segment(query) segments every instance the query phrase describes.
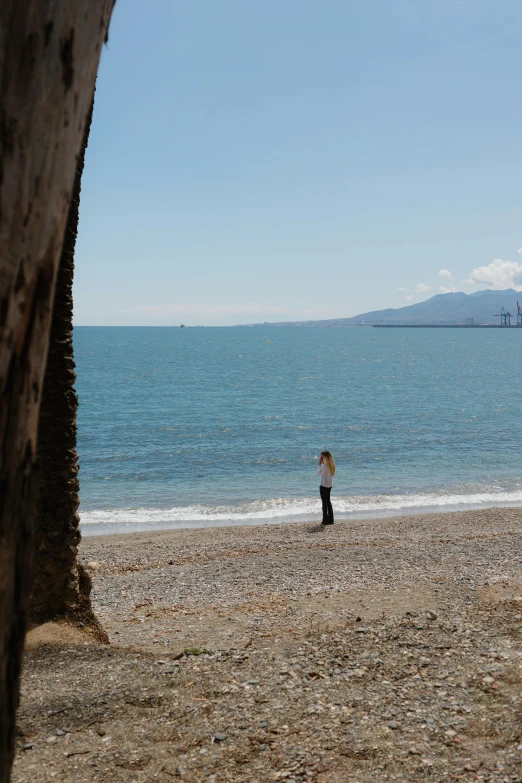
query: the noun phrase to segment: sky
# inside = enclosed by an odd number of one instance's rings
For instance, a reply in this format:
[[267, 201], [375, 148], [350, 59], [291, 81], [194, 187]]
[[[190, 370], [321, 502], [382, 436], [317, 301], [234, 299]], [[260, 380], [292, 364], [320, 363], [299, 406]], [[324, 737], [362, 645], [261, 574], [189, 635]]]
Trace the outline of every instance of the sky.
[[74, 292], [76, 325], [225, 325], [256, 322], [347, 317], [375, 309], [404, 306], [450, 290], [470, 292], [485, 288], [522, 288], [522, 102], [520, 98], [522, 3], [518, 0], [242, 0], [140, 1], [118, 0], [99, 71], [93, 121], [82, 187]]

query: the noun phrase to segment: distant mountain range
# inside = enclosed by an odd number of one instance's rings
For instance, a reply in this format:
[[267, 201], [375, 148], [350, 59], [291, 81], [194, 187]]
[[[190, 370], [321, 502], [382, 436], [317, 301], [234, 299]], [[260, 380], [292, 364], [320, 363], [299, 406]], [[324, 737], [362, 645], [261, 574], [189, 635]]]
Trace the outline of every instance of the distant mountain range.
[[475, 323], [485, 324], [499, 323], [500, 319], [495, 317], [503, 306], [512, 314], [516, 323], [517, 299], [522, 302], [522, 293], [511, 289], [501, 291], [488, 289], [470, 294], [461, 292], [436, 295], [425, 301], [395, 309], [391, 308], [364, 313], [353, 317], [313, 321], [285, 322], [251, 324], [250, 326], [278, 326], [282, 327], [301, 326], [315, 327], [320, 326], [349, 326], [383, 324], [464, 324], [468, 318], [473, 318]]

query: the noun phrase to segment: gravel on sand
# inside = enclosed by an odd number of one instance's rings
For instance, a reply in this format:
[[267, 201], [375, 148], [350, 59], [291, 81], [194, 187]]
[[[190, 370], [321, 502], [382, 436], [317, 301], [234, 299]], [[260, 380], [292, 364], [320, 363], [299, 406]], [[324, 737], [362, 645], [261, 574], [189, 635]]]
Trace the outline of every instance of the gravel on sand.
[[112, 639], [109, 646], [97, 644], [87, 629], [54, 622], [28, 634], [14, 783], [54, 781], [111, 782], [165, 781], [362, 783], [366, 781], [522, 781], [522, 509], [498, 509], [337, 523], [326, 529], [310, 524], [205, 529], [86, 538], [80, 555], [92, 574], [94, 609]]

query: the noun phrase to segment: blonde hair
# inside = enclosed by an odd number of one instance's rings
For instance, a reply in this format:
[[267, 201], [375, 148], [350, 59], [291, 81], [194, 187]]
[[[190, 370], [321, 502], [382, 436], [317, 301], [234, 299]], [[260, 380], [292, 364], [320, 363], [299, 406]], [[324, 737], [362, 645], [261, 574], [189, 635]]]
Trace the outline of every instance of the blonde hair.
[[333, 478], [336, 471], [336, 467], [334, 459], [329, 451], [322, 451], [321, 455], [326, 463]]

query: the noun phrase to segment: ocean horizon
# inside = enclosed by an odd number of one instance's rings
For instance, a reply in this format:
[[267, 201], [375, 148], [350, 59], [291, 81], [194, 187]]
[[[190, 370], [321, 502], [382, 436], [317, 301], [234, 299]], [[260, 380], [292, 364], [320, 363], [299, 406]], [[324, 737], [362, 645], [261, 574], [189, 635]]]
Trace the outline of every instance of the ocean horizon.
[[278, 328], [267, 327], [74, 327], [78, 397], [78, 448], [80, 463], [80, 514], [83, 535], [158, 529], [321, 520], [316, 459], [323, 448], [333, 452], [337, 465], [332, 501], [337, 519], [522, 504], [522, 403], [516, 372], [522, 352], [518, 330], [411, 330]]

